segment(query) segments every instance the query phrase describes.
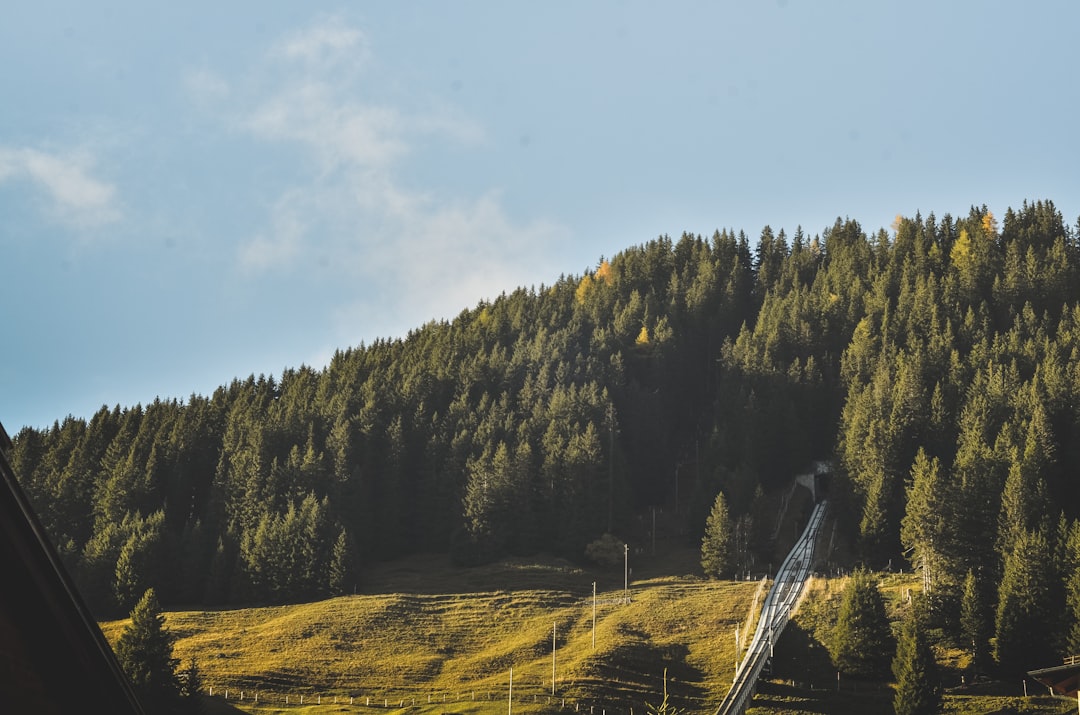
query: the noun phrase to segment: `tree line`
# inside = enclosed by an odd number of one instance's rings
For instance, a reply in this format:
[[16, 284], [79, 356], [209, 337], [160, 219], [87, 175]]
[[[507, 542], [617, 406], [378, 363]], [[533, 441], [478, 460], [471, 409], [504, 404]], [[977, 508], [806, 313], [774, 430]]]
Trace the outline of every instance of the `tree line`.
[[[460, 564], [543, 550], [576, 559], [603, 533], [644, 540], [644, 508], [677, 505], [691, 541], [699, 540], [718, 492], [739, 528], [740, 561], [765, 547], [751, 517], [761, 499], [815, 459], [834, 458], [833, 495], [860, 560], [872, 568], [909, 561], [922, 572], [933, 619], [960, 640], [966, 579], [974, 581], [972, 604], [986, 624], [973, 640], [983, 658], [993, 637], [1002, 662], [1047, 658], [1080, 647], [1080, 529], [1076, 523], [1080, 484], [1072, 477], [1080, 461], [1080, 226], [1068, 226], [1051, 201], [1026, 202], [997, 220], [985, 206], [972, 206], [965, 217], [898, 216], [892, 227], [868, 234], [854, 219], [840, 219], [817, 235], [763, 228], [754, 245], [741, 230], [657, 238], [546, 286], [519, 289], [393, 340], [339, 350], [323, 370], [302, 366], [279, 375], [240, 378], [206, 396], [102, 409], [88, 420], [70, 417], [46, 429], [25, 428], [15, 437], [14, 466], [61, 553], [97, 612], [124, 612], [152, 585], [164, 605], [282, 602], [351, 591], [369, 562], [424, 551], [449, 551]], [[1042, 645], [1009, 634], [1021, 625], [1048, 634]]]

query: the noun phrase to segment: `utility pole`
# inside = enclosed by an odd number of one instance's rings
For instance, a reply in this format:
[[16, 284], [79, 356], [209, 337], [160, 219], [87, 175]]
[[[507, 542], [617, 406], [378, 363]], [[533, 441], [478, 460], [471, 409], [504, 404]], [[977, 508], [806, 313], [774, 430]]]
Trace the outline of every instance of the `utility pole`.
[[595, 651], [596, 641], [596, 611], [597, 601], [596, 583], [595, 580], [592, 584], [593, 595], [592, 610], [592, 647]]
[[555, 696], [556, 666], [556, 632], [557, 622], [553, 623], [552, 658], [552, 696]]
[[612, 404], [609, 401], [607, 414], [609, 431], [609, 483], [608, 506], [608, 517], [607, 532], [611, 533], [613, 526], [613, 503], [614, 481], [613, 459], [614, 453], [614, 433], [613, 410]]
[[624, 602], [629, 604], [628, 587], [628, 551], [629, 549], [628, 544], [624, 543]]
[[735, 628], [735, 677], [737, 678], [738, 669], [740, 660], [740, 636], [738, 623]]

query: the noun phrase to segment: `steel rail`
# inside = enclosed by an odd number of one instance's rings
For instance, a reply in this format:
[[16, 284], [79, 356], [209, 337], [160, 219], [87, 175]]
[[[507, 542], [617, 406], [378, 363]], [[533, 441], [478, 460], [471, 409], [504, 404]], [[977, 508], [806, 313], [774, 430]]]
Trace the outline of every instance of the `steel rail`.
[[812, 568], [815, 543], [827, 509], [827, 501], [823, 500], [816, 505], [804, 530], [778, 570], [772, 586], [764, 602], [755, 632], [745, 656], [737, 668], [732, 687], [717, 709], [714, 715], [740, 715], [745, 712], [753, 697], [758, 677], [766, 664], [771, 658], [774, 645], [788, 621], [792, 610], [803, 590]]

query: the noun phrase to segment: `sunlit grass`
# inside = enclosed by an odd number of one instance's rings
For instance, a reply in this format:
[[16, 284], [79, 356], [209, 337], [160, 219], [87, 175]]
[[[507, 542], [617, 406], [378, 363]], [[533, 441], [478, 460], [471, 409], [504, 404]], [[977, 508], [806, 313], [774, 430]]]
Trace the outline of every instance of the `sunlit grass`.
[[[307, 604], [212, 611], [168, 612], [166, 625], [176, 637], [175, 655], [185, 664], [195, 657], [205, 685], [221, 696], [228, 687], [230, 703], [248, 712], [272, 712], [288, 694], [291, 713], [303, 695], [305, 708], [321, 695], [323, 713], [336, 695], [339, 707], [385, 707], [406, 706], [415, 713], [431, 706], [432, 712], [505, 712], [511, 666], [514, 674], [515, 712], [569, 703], [643, 712], [646, 703], [660, 702], [665, 668], [673, 702], [695, 713], [714, 709], [734, 675], [734, 629], [747, 619], [758, 582], [709, 581], [694, 575], [660, 575], [693, 564], [693, 549], [639, 558], [639, 579], [630, 584], [631, 603], [623, 603], [622, 574], [587, 572], [562, 563], [506, 563], [481, 569], [452, 570], [440, 559], [422, 558], [394, 564], [371, 576], [371, 590], [396, 589], [390, 593], [366, 593]], [[114, 643], [125, 624], [122, 620], [101, 625]], [[592, 581], [598, 581], [595, 644], [593, 648]], [[555, 630], [555, 696], [552, 701], [552, 634]]]
[[[762, 595], [760, 582], [709, 581], [696, 575], [698, 554], [693, 548], [667, 548], [654, 555], [637, 554], [630, 603], [623, 603], [623, 572], [589, 571], [558, 560], [509, 561], [473, 569], [453, 569], [444, 557], [415, 557], [369, 570], [366, 592], [315, 603], [212, 611], [168, 612], [167, 627], [177, 637], [175, 653], [185, 666], [194, 656], [206, 685], [216, 696], [207, 700], [206, 715], [247, 713], [385, 713], [485, 715], [508, 712], [509, 675], [513, 667], [513, 713], [567, 712], [618, 715], [645, 712], [645, 706], [661, 702], [665, 668], [671, 705], [686, 713], [713, 713], [731, 683], [735, 665], [735, 629], [751, 634]], [[836, 693], [835, 671], [824, 648], [846, 579], [814, 579], [776, 650], [774, 680], [762, 683], [749, 713], [861, 713], [891, 711], [892, 691], [888, 684], [851, 683]], [[1050, 714], [1075, 712], [1075, 704], [1043, 696], [1022, 698], [997, 692], [977, 695], [961, 691], [946, 694], [942, 712], [958, 715], [991, 712]], [[910, 606], [906, 595], [919, 589], [919, 579], [909, 574], [884, 576], [880, 582], [890, 618], [899, 619]], [[962, 652], [940, 651], [939, 661], [959, 672], [965, 657]], [[114, 643], [127, 621], [102, 623], [106, 636]], [[598, 582], [595, 640], [593, 647], [592, 582]], [[555, 632], [555, 692], [552, 696], [552, 628]]]

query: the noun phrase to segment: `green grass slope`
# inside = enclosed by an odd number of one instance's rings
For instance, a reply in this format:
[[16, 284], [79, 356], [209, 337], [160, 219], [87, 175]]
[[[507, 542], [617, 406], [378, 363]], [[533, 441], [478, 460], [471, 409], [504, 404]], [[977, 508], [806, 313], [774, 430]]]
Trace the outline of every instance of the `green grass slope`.
[[[510, 671], [513, 667], [515, 701], [524, 709], [558, 707], [644, 713], [646, 704], [661, 702], [665, 668], [672, 704], [697, 713], [712, 710], [726, 691], [734, 673], [734, 629], [748, 617], [755, 595], [761, 596], [758, 582], [709, 581], [696, 576], [696, 550], [677, 549], [638, 557], [628, 605], [623, 602], [623, 573], [587, 571], [559, 561], [507, 562], [473, 569], [454, 569], [441, 557], [415, 558], [382, 567], [368, 576], [369, 592], [314, 603], [246, 609], [167, 613], [167, 626], [176, 637], [175, 655], [185, 664], [196, 657], [205, 684], [240, 709], [254, 712], [257, 693], [261, 712], [273, 712], [288, 697], [291, 713], [303, 695], [305, 707], [321, 700], [321, 708], [370, 706], [404, 706], [441, 712], [501, 712], [506, 710]], [[126, 621], [103, 623], [106, 636], [115, 643]], [[552, 699], [552, 627], [555, 631], [555, 695]], [[594, 648], [592, 581], [598, 582]]]

